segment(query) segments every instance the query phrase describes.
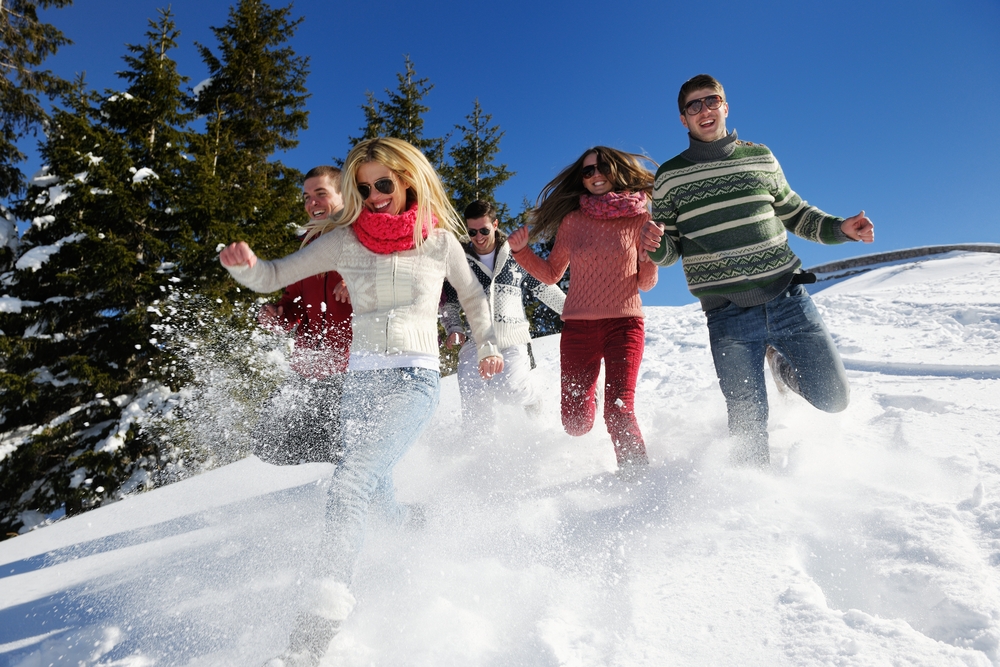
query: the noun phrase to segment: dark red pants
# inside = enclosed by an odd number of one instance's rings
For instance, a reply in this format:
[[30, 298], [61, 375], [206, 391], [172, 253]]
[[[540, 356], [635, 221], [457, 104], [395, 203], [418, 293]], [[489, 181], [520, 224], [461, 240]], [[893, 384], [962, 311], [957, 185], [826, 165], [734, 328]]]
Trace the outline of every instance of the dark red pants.
[[605, 364], [604, 420], [613, 442], [618, 463], [647, 460], [644, 443], [634, 412], [635, 390], [639, 367], [644, 348], [644, 319], [636, 317], [595, 320], [565, 320], [560, 342], [562, 384], [561, 389], [561, 408], [563, 425], [568, 434], [576, 436], [588, 433], [593, 426], [596, 412], [595, 393], [602, 358]]

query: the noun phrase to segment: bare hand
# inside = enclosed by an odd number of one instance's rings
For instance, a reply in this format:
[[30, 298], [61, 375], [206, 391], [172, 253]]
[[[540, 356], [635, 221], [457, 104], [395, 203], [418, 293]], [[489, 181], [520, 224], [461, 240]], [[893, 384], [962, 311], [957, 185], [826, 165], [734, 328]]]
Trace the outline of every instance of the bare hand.
[[528, 244], [529, 231], [524, 225], [513, 232], [508, 238], [508, 243], [512, 252], [517, 252], [525, 248]]
[[663, 228], [652, 220], [648, 220], [644, 225], [640, 233], [640, 249], [646, 253], [655, 251], [659, 247], [661, 239], [664, 233]]
[[453, 349], [454, 347], [463, 345], [467, 339], [463, 333], [459, 332], [456, 332], [449, 335], [446, 339], [445, 343], [448, 348]]
[[482, 378], [488, 380], [503, 370], [504, 364], [502, 357], [498, 356], [489, 356], [479, 362], [479, 371]]
[[230, 244], [220, 254], [220, 260], [224, 267], [231, 267], [246, 266], [251, 269], [256, 263], [257, 258], [246, 242], [241, 241]]
[[283, 314], [283, 307], [279, 305], [269, 303], [263, 305], [258, 313], [257, 319], [259, 324], [268, 328], [275, 328], [280, 327], [281, 321]]
[[865, 243], [872, 243], [874, 240], [874, 226], [870, 219], [865, 216], [863, 209], [860, 213], [847, 219], [842, 223], [841, 228], [845, 235], [856, 241], [861, 241]]
[[339, 302], [350, 304], [351, 302], [350, 295], [345, 281], [341, 280], [339, 284], [334, 287], [333, 292], [334, 299]]

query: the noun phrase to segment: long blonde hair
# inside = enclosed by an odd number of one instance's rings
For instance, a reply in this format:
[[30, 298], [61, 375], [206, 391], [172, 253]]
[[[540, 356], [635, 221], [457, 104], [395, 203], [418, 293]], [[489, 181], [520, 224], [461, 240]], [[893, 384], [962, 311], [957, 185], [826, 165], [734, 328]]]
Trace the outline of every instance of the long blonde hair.
[[358, 191], [356, 179], [360, 165], [369, 162], [376, 162], [391, 170], [407, 189], [406, 207], [417, 204], [417, 223], [414, 229], [414, 243], [417, 248], [423, 241], [422, 231], [425, 223], [429, 228], [432, 216], [437, 219], [437, 226], [450, 232], [460, 239], [466, 235], [466, 228], [450, 201], [436, 172], [422, 152], [407, 142], [396, 138], [380, 137], [359, 142], [349, 153], [342, 168], [341, 189], [344, 205], [340, 213], [329, 219], [310, 222], [307, 226], [306, 241], [335, 228], [349, 226], [357, 220], [364, 208], [364, 201]]
[[657, 166], [655, 162], [648, 157], [603, 146], [596, 146], [586, 150], [576, 161], [564, 169], [544, 187], [529, 218], [531, 241], [554, 237], [564, 217], [580, 207], [580, 195], [589, 193], [583, 183], [583, 162], [589, 154], [596, 154], [598, 164], [607, 164], [610, 173], [606, 175], [612, 182], [614, 192], [644, 192], [651, 199], [654, 179], [654, 174], [643, 166], [644, 161]]

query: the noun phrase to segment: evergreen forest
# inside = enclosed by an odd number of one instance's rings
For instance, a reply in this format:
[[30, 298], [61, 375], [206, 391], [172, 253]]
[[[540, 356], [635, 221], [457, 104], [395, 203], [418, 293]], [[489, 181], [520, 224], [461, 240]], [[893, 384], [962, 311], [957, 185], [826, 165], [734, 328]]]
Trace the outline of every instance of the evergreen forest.
[[[211, 28], [215, 42], [196, 46], [211, 78], [194, 87], [171, 57], [182, 36], [169, 8], [160, 10], [123, 50], [119, 88], [94, 91], [82, 75], [66, 81], [47, 69], [44, 61], [70, 42], [56, 26], [39, 19], [39, 11], [67, 7], [73, 0], [4, 0], [0, 5], [0, 385], [0, 539], [238, 459], [249, 452], [248, 431], [262, 402], [281, 380], [279, 359], [288, 352], [288, 340], [258, 328], [255, 315], [262, 302], [278, 295], [252, 295], [240, 290], [217, 261], [222, 245], [243, 238], [263, 257], [280, 257], [300, 247], [302, 173], [314, 165], [286, 165], [280, 159], [308, 126], [308, 58], [297, 55], [288, 42], [301, 22], [292, 5], [274, 8], [262, 0], [239, 0], [230, 7], [226, 24]], [[401, 137], [421, 149], [439, 172], [459, 213], [474, 199], [494, 200], [494, 191], [515, 173], [497, 161], [503, 133], [477, 101], [447, 137], [426, 137], [423, 124], [433, 86], [406, 55], [395, 85], [359, 99], [363, 122], [351, 143], [378, 136]], [[559, 331], [559, 319], [543, 306], [528, 304], [535, 336]], [[496, 202], [505, 229], [521, 224], [531, 208], [525, 200], [515, 216], [504, 202]], [[24, 174], [26, 140], [35, 141], [44, 167], [33, 175]], [[442, 347], [443, 368], [454, 362]]]

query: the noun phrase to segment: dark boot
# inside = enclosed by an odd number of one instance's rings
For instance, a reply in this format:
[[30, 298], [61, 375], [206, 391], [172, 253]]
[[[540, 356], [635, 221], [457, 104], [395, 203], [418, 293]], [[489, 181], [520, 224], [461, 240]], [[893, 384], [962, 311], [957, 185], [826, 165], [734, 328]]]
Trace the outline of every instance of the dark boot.
[[264, 667], [316, 667], [325, 653], [330, 642], [339, 630], [341, 621], [335, 621], [311, 614], [303, 613], [297, 617], [295, 626], [290, 636], [288, 649], [281, 655], [266, 663]]

